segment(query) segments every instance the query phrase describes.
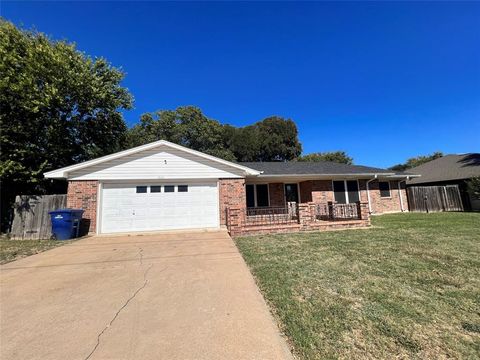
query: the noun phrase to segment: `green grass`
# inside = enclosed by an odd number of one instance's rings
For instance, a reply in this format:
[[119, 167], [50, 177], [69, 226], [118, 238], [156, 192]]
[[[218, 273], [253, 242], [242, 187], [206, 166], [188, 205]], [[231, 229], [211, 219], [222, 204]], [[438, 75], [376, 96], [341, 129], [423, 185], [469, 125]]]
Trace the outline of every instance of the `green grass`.
[[357, 358], [414, 358], [418, 359], [461, 358], [480, 358], [480, 213], [441, 213], [437, 214], [399, 214], [378, 216], [372, 219], [373, 228], [344, 231], [253, 236], [236, 239], [236, 243], [253, 273], [259, 286], [298, 357], [302, 359]]
[[6, 263], [28, 256], [62, 245], [71, 241], [40, 240], [13, 240], [3, 237], [0, 240], [0, 264]]

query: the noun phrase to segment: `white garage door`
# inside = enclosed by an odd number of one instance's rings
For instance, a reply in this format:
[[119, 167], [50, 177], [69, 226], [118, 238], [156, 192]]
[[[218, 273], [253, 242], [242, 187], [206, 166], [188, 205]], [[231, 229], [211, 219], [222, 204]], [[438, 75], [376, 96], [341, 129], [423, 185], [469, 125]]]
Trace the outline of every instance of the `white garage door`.
[[161, 182], [163, 183], [143, 183], [131, 184], [119, 183], [111, 184], [107, 183], [103, 184], [101, 207], [101, 233], [146, 231], [197, 228], [210, 228], [219, 226], [219, 204], [217, 183], [200, 183], [194, 182], [172, 183]]

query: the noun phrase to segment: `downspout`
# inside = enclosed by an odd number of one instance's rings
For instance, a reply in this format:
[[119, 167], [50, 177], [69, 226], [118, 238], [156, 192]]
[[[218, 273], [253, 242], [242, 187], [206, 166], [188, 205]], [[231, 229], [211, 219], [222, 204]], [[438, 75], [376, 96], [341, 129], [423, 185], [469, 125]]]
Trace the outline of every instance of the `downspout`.
[[368, 202], [369, 213], [371, 214], [372, 213], [371, 200], [369, 190], [369, 183], [377, 179], [378, 174], [375, 174], [373, 179], [368, 180], [366, 183], [367, 196]]
[[406, 183], [407, 180], [409, 180], [409, 176], [407, 176], [405, 180], [400, 180], [398, 183], [398, 189], [400, 201], [401, 207], [401, 211], [403, 212], [405, 211], [404, 206], [403, 200], [401, 192], [401, 183], [404, 182]]

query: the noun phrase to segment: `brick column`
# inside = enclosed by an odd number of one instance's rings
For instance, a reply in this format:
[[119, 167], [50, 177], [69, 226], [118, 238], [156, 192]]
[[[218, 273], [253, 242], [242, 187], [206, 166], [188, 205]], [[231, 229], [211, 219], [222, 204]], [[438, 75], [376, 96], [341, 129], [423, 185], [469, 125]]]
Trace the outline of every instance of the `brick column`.
[[357, 209], [359, 216], [360, 219], [365, 221], [367, 225], [370, 225], [370, 215], [368, 206], [368, 202], [364, 202], [358, 201], [357, 204]]
[[81, 232], [96, 232], [97, 199], [98, 181], [94, 180], [92, 181], [87, 180], [83, 181], [69, 181], [67, 195], [67, 208], [84, 209]]
[[312, 203], [299, 203], [298, 206], [298, 220], [302, 227], [302, 229], [308, 229], [309, 227], [312, 223], [314, 219], [314, 214], [312, 214], [312, 209], [314, 212], [314, 204]]
[[229, 232], [231, 236], [241, 235], [243, 231], [243, 227], [245, 223], [245, 209], [241, 207], [237, 206], [227, 207], [226, 216], [226, 221], [227, 227]]

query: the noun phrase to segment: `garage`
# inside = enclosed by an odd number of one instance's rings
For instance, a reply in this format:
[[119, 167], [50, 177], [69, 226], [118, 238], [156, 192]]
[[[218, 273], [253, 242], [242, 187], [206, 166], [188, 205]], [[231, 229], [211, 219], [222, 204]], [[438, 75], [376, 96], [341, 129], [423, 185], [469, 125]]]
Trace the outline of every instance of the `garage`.
[[48, 172], [44, 177], [52, 179], [64, 179], [68, 182], [67, 207], [84, 210], [83, 221], [88, 228], [88, 232], [98, 234], [159, 231], [170, 230], [219, 228], [226, 225], [226, 209], [230, 206], [238, 206], [245, 203], [244, 186], [246, 176], [257, 176], [262, 172], [163, 140], [154, 142]]
[[182, 181], [184, 182], [110, 183], [104, 183], [101, 190], [102, 194], [100, 216], [100, 225], [101, 233], [113, 233], [205, 228], [219, 228], [219, 203], [217, 182], [204, 182]]

